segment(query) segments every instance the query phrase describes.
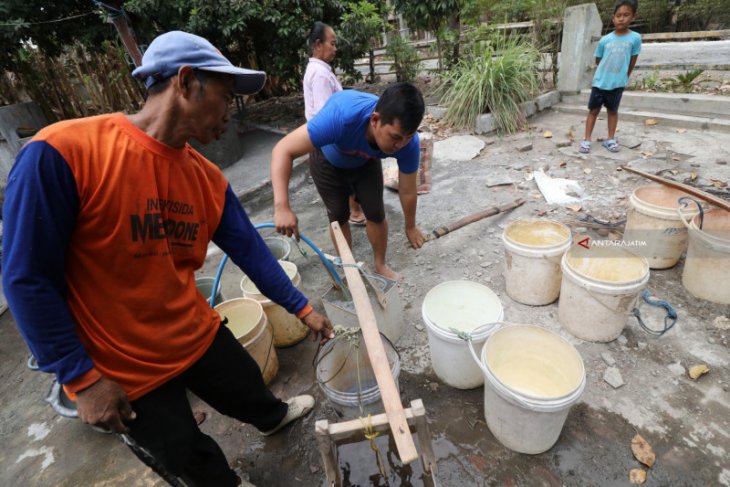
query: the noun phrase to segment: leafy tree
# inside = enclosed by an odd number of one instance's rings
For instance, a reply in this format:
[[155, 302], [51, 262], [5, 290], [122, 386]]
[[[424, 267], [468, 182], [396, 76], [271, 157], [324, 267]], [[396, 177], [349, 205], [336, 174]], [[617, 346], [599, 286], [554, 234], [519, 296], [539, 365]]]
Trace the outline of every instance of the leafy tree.
[[3, 0], [0, 5], [0, 41], [3, 47], [0, 51], [0, 70], [11, 70], [27, 57], [27, 47], [33, 45], [50, 55], [59, 54], [65, 47], [77, 40], [92, 48], [101, 46], [104, 40], [115, 39], [117, 35], [113, 27], [104, 23], [102, 15], [89, 0], [71, 0], [59, 2], [51, 2], [35, 0]]
[[[459, 16], [464, 0], [421, 0], [417, 1], [407, 0], [393, 0], [394, 9], [401, 14], [409, 27], [432, 32], [437, 34], [437, 47], [439, 62], [442, 66], [443, 52], [443, 45], [447, 39], [447, 31], [443, 27], [448, 25], [448, 30], [456, 33], [460, 32], [460, 23]], [[452, 52], [448, 64], [454, 64], [458, 59], [458, 33], [456, 42], [452, 44]]]
[[354, 62], [361, 57], [365, 52], [369, 52], [370, 66], [369, 82], [374, 82], [375, 78], [374, 65], [374, 55], [372, 47], [376, 44], [375, 39], [378, 35], [382, 34], [386, 28], [387, 24], [385, 20], [386, 9], [385, 2], [381, 0], [370, 1], [366, 0], [361, 0], [354, 2], [350, 2], [345, 5], [346, 11], [341, 17], [341, 21], [336, 28], [338, 35], [338, 52], [335, 62], [349, 77], [359, 80], [362, 74], [354, 68]]

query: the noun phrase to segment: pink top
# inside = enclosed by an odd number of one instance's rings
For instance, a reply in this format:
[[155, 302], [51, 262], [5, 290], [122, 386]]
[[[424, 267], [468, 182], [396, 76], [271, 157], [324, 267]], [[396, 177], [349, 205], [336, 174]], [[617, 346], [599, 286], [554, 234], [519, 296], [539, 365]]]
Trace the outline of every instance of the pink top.
[[303, 81], [303, 88], [305, 107], [305, 117], [308, 122], [321, 109], [332, 94], [343, 89], [329, 64], [317, 58], [310, 58], [305, 73]]

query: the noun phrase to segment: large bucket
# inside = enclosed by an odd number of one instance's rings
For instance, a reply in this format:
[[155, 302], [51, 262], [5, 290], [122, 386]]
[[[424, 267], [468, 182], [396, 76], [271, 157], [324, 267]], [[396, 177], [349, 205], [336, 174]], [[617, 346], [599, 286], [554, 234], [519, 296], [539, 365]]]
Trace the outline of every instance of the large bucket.
[[228, 318], [226, 326], [231, 330], [235, 337], [244, 347], [258, 365], [261, 371], [265, 384], [269, 384], [277, 374], [279, 367], [279, 363], [274, 344], [273, 330], [267, 320], [262, 305], [254, 300], [246, 298], [237, 298], [226, 301], [214, 308], [223, 319]]
[[662, 185], [645, 185], [635, 189], [629, 199], [629, 208], [627, 212], [627, 220], [623, 240], [627, 242], [634, 241], [640, 241], [646, 243], [641, 248], [641, 253], [647, 260], [651, 269], [666, 269], [675, 265], [687, 247], [687, 230], [683, 224], [680, 212], [691, 218], [698, 214], [698, 210], [688, 208], [680, 210], [679, 198], [687, 195], [679, 190]]
[[274, 235], [274, 236], [263, 237], [264, 242], [277, 260], [282, 260], [287, 261], [290, 255], [291, 251], [291, 245], [288, 239], [278, 236]]
[[571, 245], [571, 233], [568, 227], [556, 221], [545, 219], [523, 219], [514, 221], [505, 228], [502, 237], [506, 255], [504, 274], [507, 294], [514, 300], [520, 303], [530, 305], [543, 305], [551, 303], [557, 299], [560, 291], [562, 275], [560, 265], [560, 258]]
[[[380, 276], [371, 276], [372, 284], [381, 291], [385, 298], [386, 305], [382, 308], [371, 288], [367, 287], [368, 294], [379, 331], [385, 335], [392, 343], [396, 343], [403, 334], [405, 329], [404, 311], [397, 282]], [[322, 296], [322, 302], [326, 313], [332, 324], [350, 328], [359, 328], [360, 324], [352, 300], [339, 289], [332, 287]]]
[[[379, 388], [366, 350], [361, 331], [352, 331], [328, 341], [320, 350], [317, 356], [315, 365], [317, 381], [336, 412], [342, 419], [351, 419], [370, 414], [378, 414], [384, 411]], [[397, 388], [400, 369], [400, 359], [397, 351], [389, 340], [381, 334], [383, 344], [390, 369]]]
[[599, 247], [594, 245], [589, 249], [574, 245], [563, 257], [561, 263], [563, 274], [559, 304], [559, 319], [561, 326], [579, 339], [597, 342], [609, 342], [617, 338], [621, 334], [629, 316], [649, 278], [649, 266], [645, 258], [618, 247]]
[[481, 284], [469, 281], [459, 280], [444, 282], [434, 287], [426, 294], [422, 307], [422, 317], [427, 329], [432, 366], [437, 376], [447, 385], [460, 389], [471, 389], [481, 386], [484, 382], [484, 377], [479, 368], [470, 357], [467, 344], [453, 329], [461, 333], [469, 333], [476, 346], [481, 346], [504, 318], [502, 305], [497, 295], [489, 288]]
[[705, 213], [702, 222], [700, 215], [695, 216], [690, 222], [684, 221], [689, 230], [689, 244], [682, 277], [682, 285], [695, 297], [720, 304], [730, 304], [730, 212], [722, 209], [714, 209]]
[[[212, 277], [200, 277], [195, 279], [195, 283], [196, 287], [200, 293], [204, 296], [207, 301], [209, 301], [213, 291], [213, 287], [215, 279]], [[215, 296], [214, 305], [216, 306], [220, 304], [226, 300], [220, 289], [220, 282]]]
[[533, 325], [509, 325], [496, 331], [488, 338], [481, 351], [481, 361], [477, 357], [474, 349], [470, 347], [473, 360], [478, 364], [486, 379], [484, 391], [484, 414], [488, 427], [497, 440], [513, 451], [529, 454], [539, 454], [551, 448], [558, 440], [571, 406], [579, 400], [585, 387], [585, 370], [581, 356], [573, 346], [557, 334]]
[[[281, 306], [273, 302], [263, 295], [249, 277], [245, 276], [242, 280], [240, 286], [244, 297], [256, 300], [262, 305], [265, 313], [274, 330], [274, 347], [285, 347], [293, 345], [299, 342], [307, 336], [309, 328], [301, 322], [301, 320]], [[287, 261], [278, 261], [291, 280], [294, 286], [297, 287], [301, 284], [301, 277], [295, 264]]]

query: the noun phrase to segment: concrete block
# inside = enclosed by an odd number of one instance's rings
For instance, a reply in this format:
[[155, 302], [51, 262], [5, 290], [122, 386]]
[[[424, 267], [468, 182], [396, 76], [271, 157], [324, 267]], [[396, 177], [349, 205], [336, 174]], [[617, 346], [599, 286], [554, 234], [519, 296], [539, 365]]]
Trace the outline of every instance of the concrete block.
[[542, 111], [556, 104], [560, 103], [561, 99], [560, 94], [556, 89], [547, 93], [538, 96], [535, 100], [537, 107], [537, 111]]
[[434, 118], [441, 119], [445, 117], [447, 110], [446, 108], [436, 105], [426, 105], [426, 113], [434, 117]]
[[493, 118], [491, 114], [483, 114], [478, 117], [476, 121], [475, 132], [478, 134], [483, 134], [491, 132], [495, 130]]
[[537, 103], [533, 100], [531, 101], [525, 102], [520, 105], [521, 110], [526, 119], [532, 116], [537, 113]]
[[593, 74], [591, 68], [594, 61], [594, 54], [597, 42], [594, 37], [600, 38], [602, 30], [602, 24], [599, 12], [595, 4], [591, 3], [565, 8], [558, 78], [558, 91], [563, 92], [577, 92], [590, 86]]

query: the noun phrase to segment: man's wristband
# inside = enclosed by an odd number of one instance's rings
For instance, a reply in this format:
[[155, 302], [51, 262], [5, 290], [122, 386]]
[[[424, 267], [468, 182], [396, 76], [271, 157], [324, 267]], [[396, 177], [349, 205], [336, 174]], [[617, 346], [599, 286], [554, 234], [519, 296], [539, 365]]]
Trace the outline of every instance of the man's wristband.
[[306, 304], [303, 308], [296, 313], [296, 317], [300, 319], [303, 319], [314, 311], [313, 307], [309, 304]]

